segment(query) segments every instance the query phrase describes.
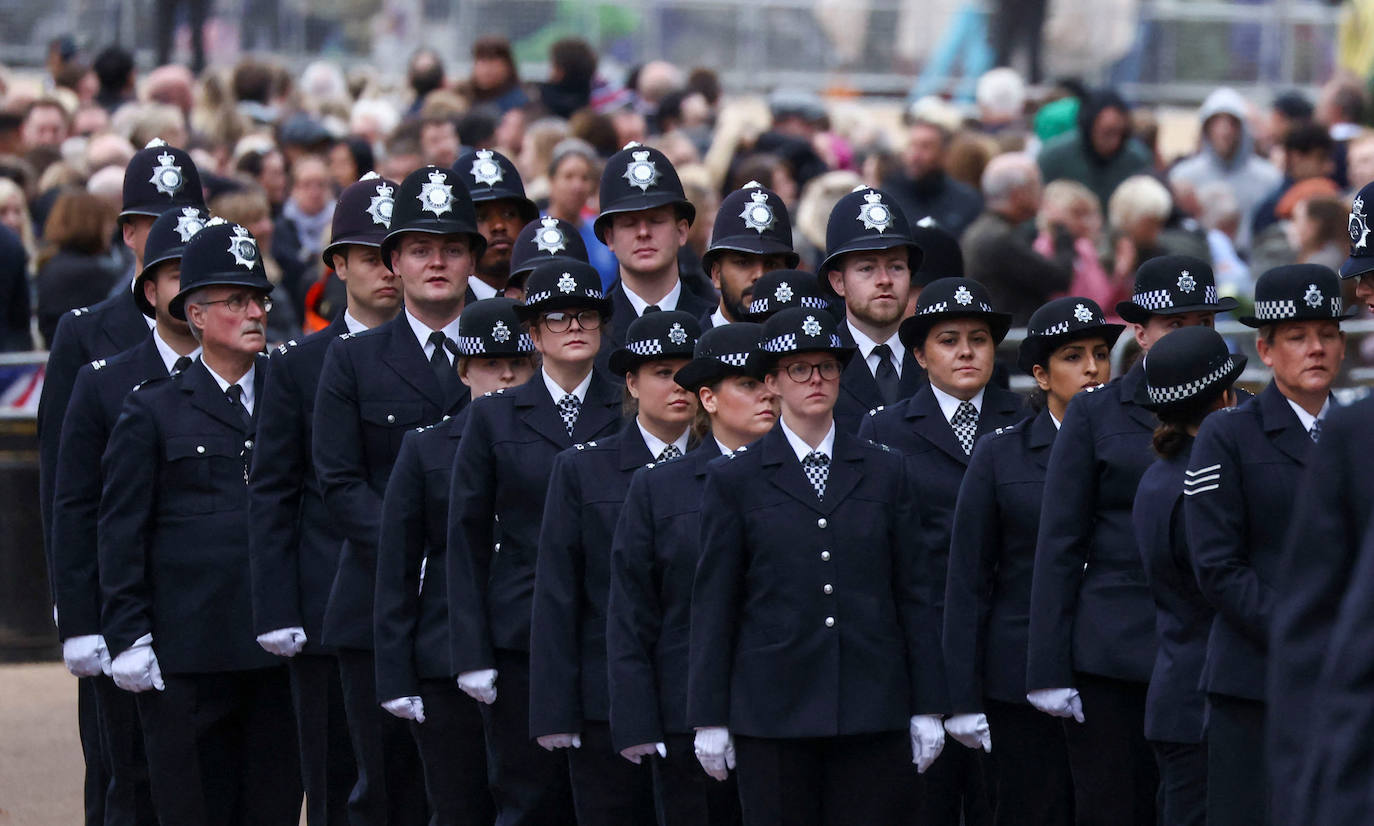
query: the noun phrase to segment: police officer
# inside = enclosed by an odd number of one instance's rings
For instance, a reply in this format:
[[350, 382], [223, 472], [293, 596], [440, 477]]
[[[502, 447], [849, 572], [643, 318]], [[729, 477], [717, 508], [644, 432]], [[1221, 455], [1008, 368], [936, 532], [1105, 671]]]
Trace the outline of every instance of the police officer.
[[733, 775], [724, 783], [716, 783], [703, 773], [694, 755], [692, 730], [687, 724], [688, 645], [692, 582], [700, 552], [700, 503], [708, 462], [744, 448], [771, 430], [777, 419], [777, 399], [763, 382], [762, 325], [738, 322], [705, 330], [695, 346], [693, 360], [676, 372], [674, 380], [697, 397], [711, 424], [710, 434], [681, 461], [658, 463], [634, 472], [612, 545], [606, 641], [610, 672], [609, 691], [612, 745], [627, 759], [637, 763], [651, 757], [657, 823], [661, 826], [727, 826], [740, 822], [738, 795]]
[[907, 314], [913, 274], [923, 255], [912, 239], [906, 217], [887, 194], [877, 189], [860, 188], [842, 197], [831, 211], [827, 225], [827, 252], [818, 272], [822, 290], [844, 302], [845, 318], [839, 329], [842, 340], [859, 351], [859, 357], [851, 362], [842, 381], [836, 417], [840, 427], [848, 433], [857, 432], [862, 419], [869, 410], [911, 397], [922, 386], [923, 374], [913, 354], [902, 346], [897, 332]]
[[1350, 238], [1349, 255], [1338, 270], [1341, 279], [1356, 279], [1355, 295], [1358, 301], [1363, 302], [1374, 312], [1374, 233], [1369, 222], [1368, 207], [1374, 207], [1374, 182], [1370, 182], [1361, 189], [1353, 200], [1348, 219], [1348, 227]]
[[825, 311], [834, 315], [834, 310], [813, 273], [792, 269], [781, 269], [767, 272], [754, 283], [746, 317], [751, 322], [761, 324], [781, 310], [796, 306]]
[[842, 343], [832, 318], [821, 312], [792, 307], [765, 322], [762, 347], [767, 353], [767, 386], [782, 399], [779, 425], [747, 450], [708, 468], [702, 503], [701, 547], [691, 606], [688, 723], [696, 727], [695, 750], [705, 770], [721, 780], [736, 763], [744, 823], [896, 823], [909, 816], [909, 757], [923, 772], [939, 754], [945, 736], [939, 717], [947, 708], [947, 692], [927, 572], [930, 562], [901, 458], [894, 452], [839, 431], [832, 416], [844, 363], [856, 352]]
[[610, 365], [616, 376], [623, 376], [637, 415], [618, 433], [560, 454], [552, 468], [539, 543], [531, 633], [530, 732], [544, 748], [567, 748], [579, 824], [640, 824], [653, 819], [650, 767], [641, 760], [625, 761], [612, 745], [607, 680], [606, 622], [611, 546], [620, 512], [633, 473], [644, 465], [685, 456], [697, 402], [673, 377], [689, 360], [699, 334], [697, 319], [681, 311], [650, 312], [631, 323], [626, 344], [611, 354]]
[[244, 227], [213, 219], [185, 247], [178, 291], [167, 308], [173, 316], [187, 320], [203, 348], [200, 360], [171, 378], [151, 381], [129, 394], [106, 451], [98, 537], [103, 629], [113, 659], [112, 676], [119, 687], [136, 692], [158, 820], [169, 823], [293, 824], [299, 818], [301, 791], [286, 669], [253, 642], [248, 555], [248, 471], [254, 448], [254, 416], [267, 362], [261, 357], [271, 290], [254, 237]]
[[344, 822], [357, 771], [344, 710], [338, 663], [333, 651], [322, 644], [325, 607], [333, 584], [343, 538], [325, 506], [311, 459], [313, 413], [320, 374], [328, 345], [340, 335], [358, 333], [392, 319], [400, 309], [401, 292], [396, 275], [383, 265], [379, 249], [390, 223], [396, 184], [371, 172], [342, 191], [332, 218], [332, 236], [322, 258], [345, 288], [346, 304], [328, 327], [299, 341], [291, 340], [272, 353], [272, 367], [264, 384], [256, 460], [250, 474], [250, 534], [255, 630], [260, 645], [270, 652], [288, 658], [307, 805], [307, 821], [311, 826]]
[[1339, 279], [1333, 271], [1319, 265], [1290, 265], [1266, 271], [1256, 282], [1254, 313], [1239, 320], [1259, 330], [1256, 342], [1259, 356], [1275, 376], [1267, 389], [1229, 415], [1210, 421], [1199, 433], [1190, 464], [1191, 482], [1185, 504], [1189, 542], [1201, 592], [1216, 610], [1202, 680], [1208, 695], [1208, 824], [1266, 824], [1270, 807], [1264, 753], [1264, 672], [1274, 587], [1297, 488], [1331, 402], [1331, 388], [1343, 360], [1346, 342], [1339, 323], [1344, 317]]
[[[1161, 777], [1159, 800], [1161, 823], [1196, 826], [1211, 822], [1207, 810], [1209, 742], [1204, 729], [1206, 703], [1200, 681], [1214, 612], [1197, 586], [1189, 540], [1187, 498], [1213, 484], [1209, 474], [1188, 473], [1198, 429], [1212, 412], [1235, 404], [1231, 385], [1243, 370], [1247, 358], [1230, 354], [1223, 338], [1207, 327], [1191, 327], [1161, 341], [1145, 358], [1141, 406], [1154, 411], [1161, 422], [1154, 432], [1152, 446], [1159, 458], [1143, 473], [1133, 505], [1132, 523], [1155, 608], [1158, 645], [1145, 706], [1145, 735], [1156, 755]], [[1245, 756], [1231, 753], [1229, 759], [1244, 760]]]
[[678, 269], [678, 252], [685, 242], [696, 211], [687, 198], [673, 165], [661, 151], [632, 142], [605, 162], [600, 182], [599, 199], [601, 211], [593, 225], [596, 235], [615, 255], [619, 263], [619, 278], [607, 290], [614, 309], [611, 325], [604, 331], [598, 365], [606, 370], [610, 353], [624, 344], [629, 324], [650, 306], [665, 310], [680, 310], [698, 318], [712, 311], [712, 304], [685, 288]]
[[359, 775], [349, 802], [360, 823], [414, 822], [425, 818], [421, 767], [415, 745], [403, 722], [378, 707], [372, 637], [376, 555], [382, 497], [405, 432], [459, 412], [468, 396], [458, 379], [452, 360], [468, 279], [485, 246], [466, 188], [452, 171], [429, 166], [411, 172], [397, 189], [391, 225], [379, 248], [383, 263], [399, 276], [405, 307], [394, 319], [361, 334], [340, 336], [329, 344], [320, 378], [313, 424], [313, 460], [327, 510], [344, 535], [342, 554], [324, 614], [323, 643], [337, 649], [346, 711]]
[[796, 267], [801, 257], [793, 250], [791, 223], [786, 206], [777, 194], [752, 181], [722, 199], [714, 221], [710, 245], [702, 256], [702, 265], [720, 296], [719, 305], [701, 320], [702, 328], [708, 328], [748, 319], [754, 283], [766, 272]]
[[[1139, 478], [1151, 462], [1150, 441], [1158, 420], [1135, 401], [1144, 377], [1139, 363], [1123, 376], [1077, 399], [1068, 408], [1047, 469], [1032, 588], [1027, 671], [1028, 701], [1043, 712], [1079, 721], [1064, 727], [1075, 786], [1075, 807], [1079, 821], [1153, 825], [1159, 777], [1154, 758], [1143, 735], [1146, 690], [1155, 655], [1155, 616], [1129, 520]], [[1211, 326], [1216, 313], [1236, 308], [1234, 298], [1218, 298], [1210, 266], [1189, 256], [1164, 256], [1147, 261], [1137, 271], [1132, 298], [1117, 305], [1117, 312], [1132, 325], [1136, 342], [1144, 352], [1171, 331], [1188, 326]]]
[[100, 598], [97, 550], [97, 517], [101, 492], [100, 461], [129, 389], [149, 379], [165, 377], [187, 367], [199, 353], [199, 345], [184, 321], [173, 318], [167, 308], [179, 288], [180, 261], [186, 241], [203, 227], [210, 217], [204, 210], [186, 207], [165, 213], [152, 224], [145, 249], [147, 264], [134, 280], [134, 298], [142, 312], [155, 320], [154, 329], [141, 343], [111, 358], [98, 360], [79, 370], [63, 424], [53, 505], [53, 556], [55, 601], [66, 666], [76, 677], [93, 678], [103, 754], [110, 782], [104, 796], [106, 818], [116, 822], [147, 823], [155, 820], [148, 784], [146, 759], [134, 699], [101, 673], [109, 657], [100, 628]]
[[539, 217], [538, 208], [526, 195], [518, 170], [503, 154], [490, 149], [479, 149], [462, 155], [453, 166], [454, 172], [462, 178], [474, 203], [478, 230], [487, 242], [485, 250], [477, 261], [472, 279], [468, 283], [468, 302], [504, 294], [510, 278], [514, 242], [521, 229]]
[[[374, 630], [378, 697], [384, 710], [409, 721], [422, 759], [433, 824], [492, 824], [496, 812], [487, 780], [486, 746], [479, 709], [451, 680], [447, 586], [447, 525], [452, 465], [470, 407], [439, 423], [406, 434], [384, 497], [378, 556]], [[459, 377], [476, 397], [524, 384], [534, 373], [533, 344], [515, 313], [516, 301], [500, 297], [475, 302], [464, 307], [457, 368]]]
[[[932, 557], [937, 609], [943, 612], [943, 587], [946, 579], [952, 520], [956, 497], [977, 438], [1020, 420], [1026, 414], [1019, 396], [990, 385], [997, 345], [1006, 335], [1011, 317], [993, 309], [984, 286], [970, 279], [948, 278], [935, 281], [923, 290], [914, 315], [901, 323], [900, 344], [928, 374], [929, 384], [910, 398], [895, 405], [875, 408], [859, 428], [859, 435], [899, 451], [907, 458], [908, 472], [921, 504], [922, 543]], [[974, 754], [956, 749], [924, 780], [923, 806], [928, 822], [959, 824], [960, 812], [979, 823], [990, 820], [987, 797], [979, 779], [982, 775]], [[971, 721], [962, 716], [951, 721], [956, 732]]]
[[551, 216], [544, 216], [525, 225], [515, 239], [510, 256], [510, 276], [506, 285], [505, 296], [523, 302], [526, 280], [535, 267], [544, 262], [573, 263], [588, 263], [588, 257], [584, 242], [577, 228], [568, 222]]
[[[531, 606], [538, 542], [548, 482], [556, 454], [574, 445], [607, 437], [621, 428], [622, 390], [593, 368], [603, 331], [613, 307], [602, 291], [599, 275], [590, 265], [551, 262], [539, 265], [529, 276], [526, 299], [518, 310], [542, 359], [540, 372], [520, 387], [479, 399], [473, 406], [453, 464], [448, 531], [450, 633], [452, 666], [460, 688], [483, 704], [492, 782], [502, 824], [562, 824], [573, 819], [567, 757], [540, 749], [531, 742], [529, 668]], [[500, 553], [495, 553], [499, 525]]]
[[912, 239], [922, 252], [921, 260], [918, 266], [914, 268], [907, 315], [913, 314], [920, 294], [924, 287], [941, 278], [964, 277], [963, 257], [958, 238], [927, 215], [915, 221], [911, 226], [910, 234]]
[[[127, 350], [144, 341], [153, 322], [140, 311], [135, 290], [127, 292], [121, 291], [94, 306], [75, 309], [60, 317], [47, 362], [37, 415], [40, 450], [40, 504], [50, 584], [57, 580], [53, 568], [52, 507], [62, 424], [80, 367]], [[156, 138], [131, 158], [124, 177], [122, 209], [117, 219], [125, 245], [133, 252], [135, 276], [143, 271], [144, 244], [153, 221], [165, 211], [187, 207], [204, 208], [199, 173], [187, 153]], [[79, 682], [78, 711], [83, 753], [86, 759], [86, 815], [89, 823], [101, 823], [111, 775], [101, 762], [94, 685], [85, 679]]]
[[1071, 295], [1048, 303], [1033, 314], [1019, 352], [1020, 367], [1038, 382], [1031, 404], [1039, 410], [1016, 424], [998, 429], [977, 442], [963, 478], [953, 514], [944, 605], [943, 643], [951, 687], [951, 733], [968, 747], [990, 749], [988, 765], [995, 824], [1006, 826], [1028, 822], [1050, 826], [1067, 826], [1073, 822], [1072, 788], [1061, 725], [1030, 707], [1025, 700], [1026, 642], [1033, 559], [1049, 453], [1070, 400], [1081, 391], [1110, 379], [1110, 351], [1124, 325], [1108, 324], [1096, 302]]

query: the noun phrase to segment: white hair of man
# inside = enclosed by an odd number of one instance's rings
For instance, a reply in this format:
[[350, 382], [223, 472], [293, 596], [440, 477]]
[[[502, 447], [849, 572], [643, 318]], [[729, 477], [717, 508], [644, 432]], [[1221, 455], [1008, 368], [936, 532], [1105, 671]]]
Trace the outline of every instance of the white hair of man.
[[1202, 209], [1197, 220], [1207, 230], [1220, 229], [1234, 231], [1242, 217], [1239, 202], [1232, 187], [1224, 181], [1217, 180], [1206, 184], [1198, 188], [1197, 197]]
[[984, 122], [1003, 123], [1017, 119], [1023, 115], [1026, 98], [1026, 89], [1025, 84], [1019, 73], [1009, 67], [998, 67], [985, 72], [979, 79], [976, 86], [975, 98]]
[[991, 159], [984, 170], [981, 179], [981, 187], [985, 201], [990, 208], [1005, 204], [1019, 191], [1030, 186], [1038, 187], [1040, 183], [1040, 174], [1038, 166], [1033, 158], [1027, 154], [1018, 152], [999, 155]]
[[1148, 175], [1134, 175], [1122, 182], [1111, 195], [1108, 202], [1108, 219], [1111, 226], [1117, 228], [1125, 228], [1133, 225], [1142, 218], [1167, 219], [1172, 209], [1172, 198], [1167, 188], [1156, 179]]

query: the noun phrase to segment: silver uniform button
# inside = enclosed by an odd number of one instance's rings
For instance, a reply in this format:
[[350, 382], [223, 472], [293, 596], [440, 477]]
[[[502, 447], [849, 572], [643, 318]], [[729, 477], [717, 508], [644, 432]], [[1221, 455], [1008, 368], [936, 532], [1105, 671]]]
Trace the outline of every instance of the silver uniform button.
[[197, 446], [196, 450], [198, 454], [204, 454], [206, 450], [204, 446], [200, 445], [201, 446]]
[[831, 557], [830, 551], [826, 550], [821, 552], [821, 557], [822, 561], [829, 561]]
[[831, 584], [825, 584], [823, 587], [823, 592], [827, 595], [833, 594], [833, 588]]
[[254, 446], [254, 442], [251, 440], [246, 440], [244, 444], [246, 448], [251, 450]]
[[817, 520], [817, 528], [824, 529], [828, 527], [828, 522], [826, 518], [821, 518]]
[[827, 617], [825, 620], [826, 627], [832, 627], [835, 625], [835, 621], [833, 617]]
[[395, 416], [392, 414], [388, 414], [386, 418], [388, 423], [394, 423], [395, 421]]

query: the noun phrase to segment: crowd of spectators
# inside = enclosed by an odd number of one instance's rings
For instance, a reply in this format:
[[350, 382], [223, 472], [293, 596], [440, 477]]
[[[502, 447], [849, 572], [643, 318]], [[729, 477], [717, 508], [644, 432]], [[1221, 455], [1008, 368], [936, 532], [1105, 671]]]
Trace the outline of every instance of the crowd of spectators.
[[1196, 254], [1213, 262], [1221, 292], [1243, 298], [1260, 272], [1282, 263], [1339, 261], [1351, 193], [1374, 178], [1374, 134], [1363, 126], [1371, 110], [1356, 80], [1334, 77], [1313, 101], [1296, 90], [1258, 101], [1219, 87], [1198, 108], [1194, 149], [1167, 157], [1155, 108], [1131, 103], [1114, 90], [1065, 81], [1029, 87], [1013, 69], [997, 68], [980, 78], [973, 107], [926, 97], [903, 109], [900, 120], [876, 114], [897, 104], [834, 103], [803, 89], [779, 88], [760, 96], [733, 94], [712, 69], [650, 61], [621, 76], [602, 69], [595, 49], [577, 37], [553, 42], [543, 82], [524, 78], [505, 37], [481, 36], [455, 73], [453, 58], [425, 49], [412, 54], [405, 78], [387, 78], [367, 66], [314, 62], [298, 72], [261, 55], [194, 73], [177, 64], [139, 73], [129, 52], [111, 46], [90, 57], [56, 45], [43, 74], [0, 71], [0, 247], [9, 251], [0, 283], [6, 349], [44, 348], [61, 313], [126, 287], [134, 265], [115, 224], [124, 167], [135, 150], [156, 137], [189, 150], [198, 164], [211, 211], [250, 228], [266, 252], [269, 275], [281, 288], [270, 322], [274, 342], [323, 326], [333, 286], [321, 263], [336, 194], [369, 170], [398, 181], [421, 164], [452, 165], [467, 148], [492, 148], [513, 159], [540, 210], [576, 225], [606, 285], [616, 278], [616, 260], [592, 232], [602, 160], [631, 140], [657, 146], [672, 160], [698, 213], [679, 263], [687, 284], [710, 290], [699, 261], [721, 196], [753, 179], [779, 193], [796, 217], [795, 242], [804, 267], [815, 267], [825, 251], [825, 219], [837, 199], [860, 183], [885, 188], [913, 221], [929, 218], [962, 238], [967, 269], [1022, 324], [1030, 311], [1059, 294], [1082, 294], [1112, 308], [1142, 261], [1168, 253]]

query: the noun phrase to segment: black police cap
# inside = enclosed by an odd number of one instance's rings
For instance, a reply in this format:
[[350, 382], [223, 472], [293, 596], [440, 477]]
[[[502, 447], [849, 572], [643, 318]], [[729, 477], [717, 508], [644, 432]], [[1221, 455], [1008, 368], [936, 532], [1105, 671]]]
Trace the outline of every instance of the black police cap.
[[827, 276], [830, 270], [839, 268], [841, 259], [848, 253], [903, 247], [908, 249], [908, 266], [913, 271], [918, 270], [923, 258], [923, 252], [912, 236], [907, 218], [893, 199], [881, 190], [859, 186], [838, 201], [829, 215], [826, 234], [826, 257], [818, 270], [822, 290], [832, 293]]
[[397, 191], [389, 230], [381, 243], [381, 255], [386, 267], [391, 268], [391, 254], [402, 235], [410, 232], [440, 235], [456, 234], [468, 236], [474, 261], [481, 258], [487, 243], [477, 228], [476, 213], [468, 190], [453, 170], [430, 165], [418, 169], [407, 175]]
[[333, 255], [343, 252], [343, 246], [354, 245], [380, 248], [390, 228], [393, 214], [397, 184], [373, 172], [369, 172], [343, 190], [336, 205], [332, 220], [331, 241], [321, 254], [326, 267], [333, 268]]
[[1319, 264], [1295, 264], [1273, 268], [1263, 273], [1255, 283], [1254, 314], [1237, 319], [1242, 323], [1252, 328], [1285, 321], [1329, 320], [1338, 321], [1352, 317], [1356, 309], [1344, 310], [1339, 276], [1332, 270]]
[[917, 303], [914, 315], [904, 320], [899, 327], [899, 338], [907, 350], [923, 345], [932, 327], [941, 320], [951, 318], [982, 318], [988, 323], [995, 343], [1000, 343], [1005, 337], [1011, 325], [1011, 315], [995, 311], [985, 286], [975, 280], [964, 278], [944, 278], [933, 281], [923, 289]]
[[965, 277], [962, 253], [958, 238], [928, 216], [918, 220], [911, 228], [911, 238], [921, 250], [922, 256], [919, 266], [912, 268], [912, 285], [923, 287], [940, 278]]
[[606, 228], [614, 215], [672, 205], [690, 225], [695, 219], [695, 208], [687, 198], [679, 177], [673, 165], [661, 151], [632, 141], [606, 161], [600, 181], [599, 200], [601, 211], [593, 226], [597, 238], [605, 242]]
[[200, 175], [193, 160], [185, 150], [171, 146], [161, 139], [154, 139], [133, 156], [126, 168], [123, 183], [123, 199], [119, 220], [136, 215], [144, 215], [156, 218], [168, 210], [186, 207], [204, 208], [204, 197]]
[[464, 307], [460, 317], [459, 334], [456, 340], [459, 355], [465, 357], [524, 357], [536, 352], [532, 341], [517, 313], [519, 302], [499, 296], [470, 303]]
[[480, 149], [461, 155], [452, 169], [462, 178], [474, 203], [508, 200], [515, 202], [523, 225], [538, 217], [538, 210], [534, 202], [527, 197], [520, 174], [512, 162], [501, 153], [488, 149]]
[[685, 358], [693, 358], [696, 343], [700, 335], [699, 322], [690, 313], [674, 310], [668, 311], [647, 312], [632, 322], [627, 329], [625, 344], [611, 353], [609, 357], [609, 368], [613, 374], [620, 376], [635, 370], [640, 366], [651, 361]]
[[1374, 238], [1371, 238], [1371, 230], [1365, 204], [1374, 203], [1374, 181], [1363, 186], [1353, 200], [1348, 219], [1348, 229], [1350, 240], [1349, 256], [1338, 270], [1341, 278], [1356, 278], [1374, 270]]
[[155, 318], [155, 307], [144, 297], [143, 282], [150, 277], [157, 266], [165, 262], [180, 259], [183, 255], [187, 244], [194, 235], [204, 228], [211, 219], [210, 213], [202, 208], [187, 206], [177, 210], [169, 210], [155, 220], [150, 229], [145, 242], [144, 255], [144, 268], [137, 274], [133, 287], [133, 300], [146, 317]]
[[778, 311], [791, 307], [799, 307], [829, 311], [830, 302], [822, 292], [817, 278], [813, 273], [792, 269], [786, 269], [767, 272], [755, 282], [749, 307], [749, 319], [760, 323]]
[[843, 363], [847, 363], [857, 350], [853, 347], [845, 345], [838, 334], [837, 321], [831, 314], [823, 310], [816, 310], [799, 307], [792, 307], [774, 314], [764, 322], [760, 348], [765, 354], [763, 358], [764, 369], [771, 369], [781, 357], [789, 354], [821, 351], [833, 353]]
[[693, 360], [678, 371], [673, 378], [679, 385], [691, 391], [713, 384], [729, 376], [742, 375], [761, 379], [765, 371], [763, 350], [759, 346], [763, 336], [763, 325], [749, 322], [738, 322], [712, 328], [703, 332], [697, 342], [693, 352]]
[[571, 223], [551, 216], [546, 216], [527, 223], [517, 236], [513, 245], [511, 255], [511, 277], [526, 275], [539, 265], [545, 263], [588, 263], [587, 250], [579, 232]]
[[599, 273], [588, 264], [577, 262], [545, 262], [536, 267], [530, 274], [526, 283], [524, 303], [517, 308], [518, 316], [530, 324], [540, 313], [559, 309], [583, 307], [598, 310], [604, 319], [610, 319], [613, 307], [612, 301], [604, 294]]
[[1036, 310], [1028, 321], [1025, 339], [1021, 342], [1018, 353], [1018, 366], [1028, 374], [1033, 374], [1033, 367], [1038, 364], [1044, 366], [1053, 352], [1068, 342], [1099, 336], [1104, 339], [1109, 349], [1113, 346], [1126, 325], [1108, 323], [1099, 305], [1091, 299], [1077, 296], [1068, 296], [1050, 301]]
[[204, 228], [189, 239], [182, 256], [180, 279], [180, 290], [170, 303], [169, 311], [176, 318], [185, 320], [185, 302], [188, 295], [198, 289], [211, 286], [245, 286], [266, 294], [272, 292], [273, 286], [266, 275], [261, 254], [254, 236], [243, 226], [226, 222], [216, 217], [207, 222]]
[[1135, 401], [1147, 409], [1160, 413], [1193, 406], [1214, 398], [1236, 381], [1243, 371], [1247, 360], [1245, 356], [1231, 353], [1221, 335], [1210, 327], [1194, 326], [1174, 331], [1158, 340], [1144, 356], [1143, 368], [1145, 381], [1141, 383]]
[[749, 253], [759, 255], [785, 255], [788, 268], [796, 267], [800, 259], [792, 246], [792, 227], [787, 207], [777, 194], [753, 181], [726, 196], [718, 209], [713, 226], [710, 245], [702, 257], [702, 266], [708, 274], [715, 259], [726, 252]]
[[1185, 255], [1167, 255], [1150, 259], [1141, 265], [1137, 270], [1131, 299], [1117, 303], [1117, 313], [1126, 321], [1139, 324], [1145, 324], [1151, 315], [1172, 315], [1193, 312], [1220, 312], [1234, 310], [1239, 306], [1235, 298], [1219, 297], [1212, 268], [1202, 259]]

